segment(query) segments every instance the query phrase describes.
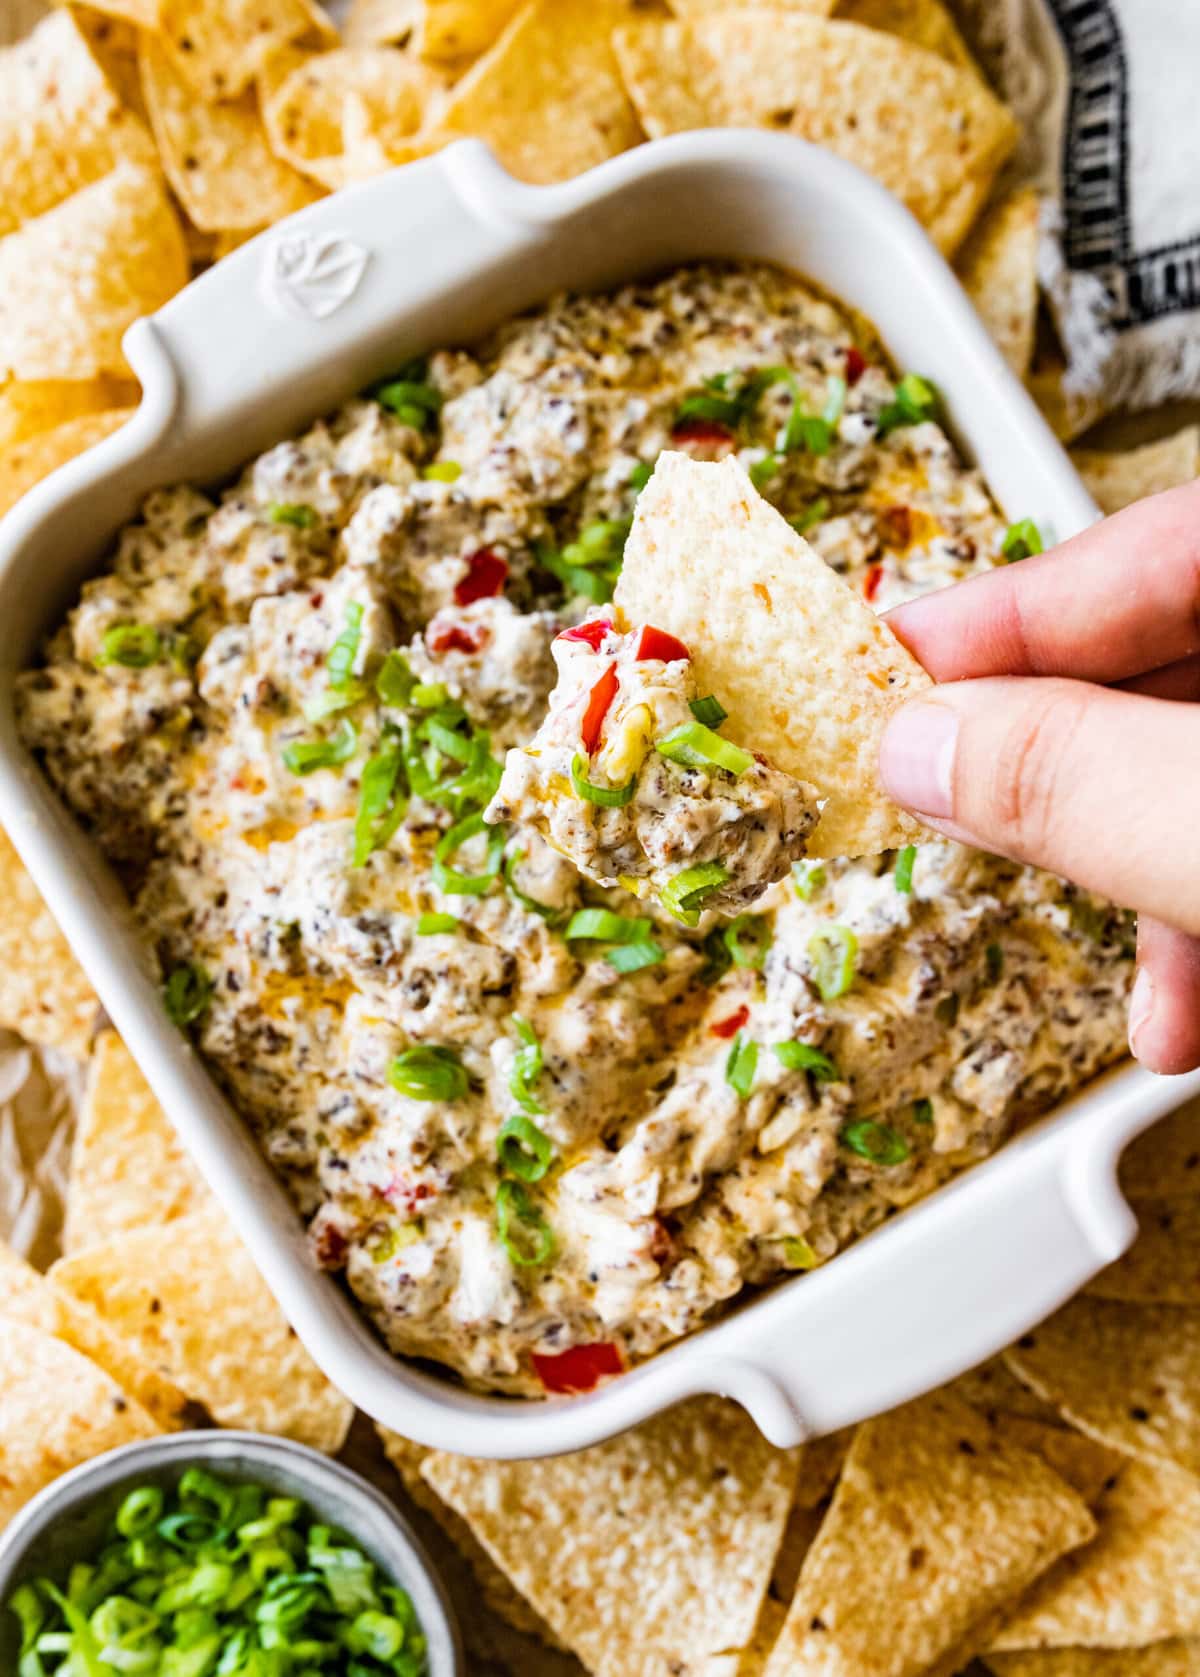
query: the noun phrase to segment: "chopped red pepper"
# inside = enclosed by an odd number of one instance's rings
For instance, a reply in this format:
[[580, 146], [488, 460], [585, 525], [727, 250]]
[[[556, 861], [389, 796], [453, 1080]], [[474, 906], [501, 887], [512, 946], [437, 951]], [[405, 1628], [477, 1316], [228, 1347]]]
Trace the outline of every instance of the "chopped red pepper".
[[618, 689], [618, 677], [615, 664], [610, 664], [591, 691], [581, 724], [581, 736], [584, 747], [589, 756], [594, 752], [599, 742], [602, 726], [605, 718]]
[[709, 1030], [710, 1034], [720, 1038], [731, 1038], [747, 1024], [750, 1014], [748, 1005], [742, 1005], [731, 1015], [710, 1025]]
[[873, 602], [883, 575], [883, 566], [879, 564], [874, 564], [869, 567], [864, 579], [863, 590], [864, 599]]
[[869, 363], [856, 346], [852, 346], [846, 351], [845, 366], [845, 377], [848, 386], [853, 387], [861, 378]]
[[719, 452], [733, 445], [735, 440], [733, 432], [720, 422], [695, 418], [680, 420], [671, 430], [672, 440], [679, 444]]
[[598, 1342], [571, 1348], [557, 1355], [531, 1354], [533, 1366], [546, 1391], [552, 1393], [584, 1393], [592, 1390], [606, 1377], [622, 1373], [624, 1369], [618, 1347], [610, 1342]]
[[398, 1175], [392, 1179], [384, 1190], [384, 1198], [397, 1205], [411, 1215], [421, 1203], [436, 1196], [437, 1190], [427, 1182], [414, 1182], [408, 1178]]
[[470, 554], [466, 559], [467, 573], [454, 587], [454, 600], [460, 606], [466, 606], [480, 599], [494, 597], [502, 593], [508, 574], [509, 567], [506, 559], [493, 548], [485, 547]]
[[667, 662], [690, 658], [690, 652], [686, 645], [674, 636], [650, 625], [646, 625], [642, 628], [635, 656], [636, 660], [659, 660]]
[[344, 1263], [349, 1244], [343, 1232], [333, 1224], [328, 1222], [313, 1225], [313, 1237], [316, 1261], [321, 1268], [331, 1270], [341, 1267]]
[[425, 637], [430, 653], [436, 657], [453, 650], [470, 654], [479, 652], [487, 643], [490, 638], [490, 632], [484, 624], [466, 624], [439, 613], [428, 626]]
[[601, 618], [569, 628], [559, 633], [556, 639], [567, 641], [577, 641], [585, 643], [593, 649], [598, 651], [605, 637], [613, 628], [612, 620]]

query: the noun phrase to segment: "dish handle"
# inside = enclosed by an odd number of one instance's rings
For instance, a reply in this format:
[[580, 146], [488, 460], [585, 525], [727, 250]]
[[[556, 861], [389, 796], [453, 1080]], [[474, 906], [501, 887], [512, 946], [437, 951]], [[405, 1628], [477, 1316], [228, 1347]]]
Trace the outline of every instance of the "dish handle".
[[[785, 1448], [881, 1413], [955, 1377], [1008, 1345], [1056, 1308], [1127, 1247], [1137, 1226], [1115, 1183], [1115, 1151], [1080, 1147], [1071, 1127], [1061, 1137], [1048, 1130], [1011, 1144], [1000, 1156], [837, 1258], [830, 1266], [784, 1286], [764, 1307], [776, 1313], [773, 1325], [755, 1311], [726, 1325], [713, 1385], [744, 1404], [770, 1441]], [[978, 1176], [991, 1173], [986, 1192]]]

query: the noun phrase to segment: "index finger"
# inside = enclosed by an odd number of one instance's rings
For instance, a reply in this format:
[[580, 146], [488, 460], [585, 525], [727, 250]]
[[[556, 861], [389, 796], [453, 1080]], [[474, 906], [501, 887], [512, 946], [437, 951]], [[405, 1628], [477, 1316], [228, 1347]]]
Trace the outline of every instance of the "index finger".
[[887, 614], [887, 623], [937, 681], [1004, 675], [1056, 675], [1102, 683], [1127, 679], [1200, 652], [1200, 480], [1131, 506], [1047, 552], [901, 605]]

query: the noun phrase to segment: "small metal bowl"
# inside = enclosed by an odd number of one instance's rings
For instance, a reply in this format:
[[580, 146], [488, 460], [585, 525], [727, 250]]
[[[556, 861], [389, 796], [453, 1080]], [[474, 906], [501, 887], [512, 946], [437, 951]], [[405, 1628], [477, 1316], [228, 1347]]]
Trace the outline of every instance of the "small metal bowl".
[[174, 1486], [188, 1466], [201, 1465], [231, 1479], [258, 1483], [275, 1493], [300, 1498], [324, 1520], [352, 1535], [388, 1577], [408, 1591], [428, 1642], [428, 1677], [461, 1677], [465, 1670], [458, 1632], [446, 1593], [414, 1533], [391, 1503], [357, 1474], [308, 1448], [288, 1440], [247, 1432], [214, 1430], [177, 1433], [119, 1448], [85, 1463], [54, 1481], [30, 1501], [0, 1536], [0, 1672], [15, 1671], [19, 1645], [17, 1619], [2, 1606], [22, 1582], [39, 1574], [60, 1575], [73, 1563], [95, 1553], [103, 1531], [127, 1490], [140, 1483]]

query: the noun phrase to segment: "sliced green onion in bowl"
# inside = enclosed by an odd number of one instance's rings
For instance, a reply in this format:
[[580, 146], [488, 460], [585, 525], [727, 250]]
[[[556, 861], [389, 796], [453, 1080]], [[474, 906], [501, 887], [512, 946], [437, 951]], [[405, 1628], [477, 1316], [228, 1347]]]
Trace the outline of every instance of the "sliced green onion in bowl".
[[910, 844], [905, 846], [898, 852], [893, 875], [895, 888], [898, 893], [911, 895], [913, 888], [913, 869], [917, 853], [915, 845]]
[[703, 903], [730, 878], [729, 870], [721, 862], [709, 861], [685, 869], [668, 881], [660, 893], [660, 900], [673, 918], [688, 926], [698, 925]]
[[648, 918], [624, 916], [607, 909], [587, 907], [574, 912], [563, 933], [565, 940], [591, 940], [623, 944], [643, 940], [650, 932], [651, 922]]
[[335, 732], [325, 740], [293, 741], [283, 748], [282, 757], [283, 764], [292, 774], [303, 777], [320, 769], [338, 767], [349, 761], [357, 748], [358, 736], [356, 726], [347, 718], [343, 718]]
[[655, 748], [659, 754], [671, 761], [686, 767], [716, 767], [738, 777], [753, 765], [753, 754], [727, 740], [698, 720], [681, 724], [657, 742]]
[[814, 967], [814, 981], [823, 1000], [828, 1001], [836, 1000], [848, 991], [854, 981], [858, 944], [857, 937], [850, 928], [834, 924], [819, 929], [810, 937], [807, 950]]
[[307, 504], [275, 502], [268, 506], [267, 515], [270, 522], [302, 529], [313, 528], [318, 522], [318, 514], [314, 508]]
[[928, 1098], [921, 1098], [914, 1101], [912, 1111], [912, 1119], [915, 1123], [927, 1125], [933, 1123], [933, 1108], [932, 1101]]
[[598, 806], [618, 808], [627, 805], [633, 797], [636, 787], [636, 775], [620, 787], [608, 787], [597, 785], [587, 778], [589, 765], [586, 758], [580, 753], [576, 753], [572, 759], [570, 771], [572, 786], [579, 797]]
[[164, 1004], [168, 1015], [174, 1024], [182, 1028], [198, 1020], [208, 1009], [214, 989], [213, 981], [203, 967], [193, 961], [176, 966], [168, 975], [163, 990]]
[[626, 975], [662, 963], [666, 958], [664, 950], [653, 938], [648, 937], [615, 946], [605, 952], [605, 960], [619, 974]]
[[938, 395], [934, 386], [918, 374], [910, 373], [903, 376], [896, 387], [894, 398], [881, 409], [877, 423], [878, 434], [881, 438], [898, 428], [921, 423], [934, 417], [938, 407]]
[[515, 1113], [506, 1120], [497, 1135], [497, 1152], [504, 1169], [525, 1183], [536, 1183], [546, 1175], [552, 1161], [554, 1151], [552, 1142], [526, 1113]]
[[392, 1059], [388, 1069], [388, 1080], [392, 1087], [409, 1098], [425, 1101], [451, 1101], [462, 1098], [469, 1090], [469, 1078], [457, 1051], [450, 1047], [428, 1044], [411, 1047]]
[[727, 718], [728, 714], [715, 696], [709, 695], [689, 701], [689, 708], [697, 722], [711, 729], [717, 729]]
[[496, 1217], [498, 1238], [511, 1261], [519, 1267], [534, 1267], [548, 1262], [555, 1250], [555, 1237], [542, 1212], [533, 1203], [521, 1182], [506, 1178], [500, 1181], [496, 1193]]
[[[432, 871], [435, 882], [441, 890], [449, 894], [482, 895], [487, 894], [499, 872], [506, 836], [503, 827], [488, 827], [481, 813], [476, 812], [455, 823], [440, 839], [435, 848]], [[486, 855], [483, 872], [472, 875], [465, 874], [450, 867], [450, 860], [464, 844], [484, 832], [488, 834]]]
[[756, 1074], [758, 1058], [758, 1045], [743, 1032], [739, 1031], [727, 1058], [724, 1073], [726, 1083], [733, 1089], [740, 1099], [745, 1100], [751, 1092]]
[[843, 1125], [839, 1133], [839, 1142], [850, 1151], [874, 1164], [886, 1167], [894, 1166], [905, 1161], [910, 1155], [911, 1149], [902, 1136], [889, 1125], [872, 1119], [850, 1121]]
[[528, 911], [534, 913], [551, 926], [562, 918], [564, 911], [542, 902], [523, 890], [516, 880], [516, 870], [527, 854], [519, 849], [509, 853], [505, 858], [503, 865], [503, 875], [507, 887], [516, 902]]
[[338, 691], [345, 690], [353, 679], [353, 668], [361, 639], [361, 627], [365, 609], [360, 602], [351, 601], [346, 604], [343, 628], [334, 641], [326, 660], [326, 665], [331, 686]]
[[770, 924], [766, 916], [754, 914], [740, 914], [723, 929], [723, 937], [733, 965], [742, 969], [762, 971], [772, 942]]
[[421, 476], [423, 480], [449, 483], [455, 482], [462, 475], [462, 466], [457, 462], [450, 460], [429, 463], [421, 469]]
[[802, 860], [794, 863], [792, 867], [792, 881], [795, 894], [803, 901], [810, 901], [826, 882], [826, 871], [823, 863], [810, 860]]
[[546, 1110], [533, 1093], [532, 1086], [541, 1075], [544, 1064], [540, 1043], [533, 1028], [523, 1016], [513, 1013], [513, 1023], [522, 1046], [516, 1051], [509, 1079], [510, 1092], [525, 1111], [541, 1114]]
[[352, 864], [360, 868], [376, 850], [381, 849], [390, 841], [406, 812], [407, 798], [401, 777], [402, 757], [399, 746], [393, 745], [367, 759], [361, 775], [354, 830]]
[[1044, 552], [1043, 539], [1037, 523], [1032, 519], [1027, 518], [1010, 524], [1002, 540], [1001, 553], [1006, 562], [1013, 563]]
[[115, 664], [129, 669], [144, 669], [156, 663], [162, 654], [163, 644], [159, 632], [152, 625], [130, 623], [115, 625], [106, 630], [102, 638], [100, 650], [94, 660], [96, 667], [101, 668]]
[[393, 649], [387, 653], [377, 674], [375, 684], [376, 693], [381, 702], [389, 706], [400, 707], [407, 705], [417, 684], [416, 679], [407, 661], [401, 653]]
[[654, 470], [654, 464], [650, 462], [638, 462], [630, 473], [627, 483], [629, 488], [639, 493], [650, 480]]
[[426, 912], [419, 917], [416, 926], [417, 936], [427, 936], [457, 933], [461, 922], [451, 913]]
[[805, 1070], [818, 1082], [839, 1081], [841, 1075], [836, 1065], [830, 1057], [811, 1045], [795, 1040], [772, 1044], [772, 1051], [786, 1070]]
[[436, 710], [449, 699], [449, 689], [443, 682], [432, 683], [418, 683], [411, 688], [408, 697], [411, 703], [424, 710]]
[[818, 1267], [820, 1260], [810, 1244], [804, 1238], [792, 1236], [784, 1238], [783, 1243], [784, 1266], [789, 1269], [805, 1271]]

